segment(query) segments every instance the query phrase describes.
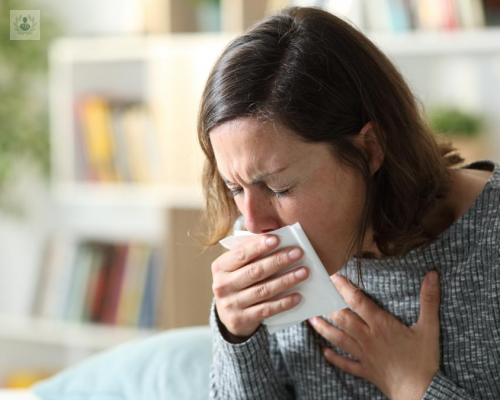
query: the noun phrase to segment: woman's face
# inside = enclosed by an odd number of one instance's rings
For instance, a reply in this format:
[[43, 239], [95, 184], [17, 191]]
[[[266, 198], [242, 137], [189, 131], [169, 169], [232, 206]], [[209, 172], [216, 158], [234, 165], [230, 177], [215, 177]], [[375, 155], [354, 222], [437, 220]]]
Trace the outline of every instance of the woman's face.
[[253, 118], [245, 117], [224, 123], [213, 129], [210, 136], [220, 174], [234, 197], [235, 202], [239, 210], [244, 217], [247, 230], [253, 233], [260, 234], [299, 222], [329, 273], [333, 274], [345, 264], [347, 247], [359, 219], [364, 200], [364, 183], [360, 174], [343, 166], [335, 160], [326, 144], [304, 143], [280, 125], [270, 123], [264, 124]]

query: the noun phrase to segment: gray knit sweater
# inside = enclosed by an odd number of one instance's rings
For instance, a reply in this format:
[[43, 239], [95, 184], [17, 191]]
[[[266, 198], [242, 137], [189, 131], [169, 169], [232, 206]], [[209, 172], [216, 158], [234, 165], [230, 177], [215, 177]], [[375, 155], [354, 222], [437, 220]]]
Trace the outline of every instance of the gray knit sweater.
[[[500, 164], [490, 160], [481, 160], [461, 167], [494, 171], [483, 191], [464, 215], [427, 247], [413, 250], [404, 257], [379, 260], [363, 259], [363, 279], [366, 293], [379, 305], [407, 325], [416, 324], [419, 314], [419, 295], [424, 275], [434, 268], [440, 273], [441, 289], [440, 323], [441, 327], [441, 364], [423, 399], [500, 399], [500, 267], [498, 242], [500, 233]], [[219, 321], [213, 300], [210, 312], [210, 323], [213, 333], [213, 361], [210, 373], [210, 399], [385, 399], [384, 395], [371, 383], [343, 372], [327, 362], [321, 352], [321, 347], [328, 346], [343, 355], [348, 355], [330, 343], [310, 327], [306, 321], [271, 335], [262, 324], [251, 338], [240, 344], [231, 344], [222, 337], [219, 328]], [[351, 258], [341, 271], [346, 275], [354, 279], [355, 258]], [[325, 314], [322, 319], [334, 324]]]

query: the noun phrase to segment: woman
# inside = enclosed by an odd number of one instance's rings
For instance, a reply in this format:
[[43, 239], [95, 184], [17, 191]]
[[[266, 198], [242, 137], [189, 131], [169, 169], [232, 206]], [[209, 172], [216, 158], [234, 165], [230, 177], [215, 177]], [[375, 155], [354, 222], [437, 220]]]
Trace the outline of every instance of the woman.
[[[256, 234], [239, 247], [220, 256], [212, 265], [214, 298], [210, 319], [214, 335], [211, 399], [382, 399], [463, 399], [500, 398], [500, 336], [498, 234], [500, 195], [500, 164], [485, 159], [459, 168], [452, 168], [464, 161], [448, 143], [439, 143], [429, 129], [405, 81], [388, 59], [365, 37], [346, 22], [320, 9], [293, 7], [262, 20], [227, 46], [212, 70], [203, 95], [198, 126], [200, 143], [207, 157], [203, 178], [207, 204], [206, 213], [213, 226], [209, 242], [212, 246], [229, 233], [238, 216], [243, 216], [246, 229]], [[286, 249], [258, 258], [277, 246], [277, 238], [268, 232], [299, 221], [349, 308], [304, 322], [270, 335], [261, 320], [296, 306], [293, 294], [274, 301], [268, 300], [308, 278], [307, 264], [276, 279], [269, 276], [302, 257], [301, 249]], [[347, 278], [363, 289], [357, 291]]]

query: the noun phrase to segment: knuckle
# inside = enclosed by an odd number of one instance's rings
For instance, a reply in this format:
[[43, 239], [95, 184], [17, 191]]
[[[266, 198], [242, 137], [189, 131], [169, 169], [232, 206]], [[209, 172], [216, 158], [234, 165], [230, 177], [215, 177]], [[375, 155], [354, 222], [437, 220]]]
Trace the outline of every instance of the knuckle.
[[230, 305], [230, 304], [226, 299], [222, 298], [217, 300], [218, 305], [217, 303], [217, 308], [221, 310], [225, 310], [227, 312], [231, 310]]
[[220, 272], [220, 266], [218, 260], [219, 259], [217, 259], [212, 262], [211, 267], [212, 274], [214, 275]]
[[248, 270], [248, 274], [250, 279], [255, 280], [261, 277], [264, 273], [264, 268], [261, 262], [259, 262], [252, 264]]
[[364, 298], [363, 294], [358, 290], [356, 290], [352, 295], [350, 300], [351, 302], [351, 307], [354, 309], [358, 308], [361, 306], [362, 306]]
[[346, 317], [346, 310], [344, 309], [335, 313], [334, 322], [338, 324], [339, 326], [343, 326], [345, 325]]
[[434, 294], [429, 293], [425, 293], [422, 297], [424, 302], [432, 306], [438, 306], [439, 304], [439, 297]]
[[338, 334], [335, 339], [336, 343], [337, 346], [342, 349], [345, 349], [346, 343], [346, 335], [342, 332]]
[[271, 316], [272, 312], [271, 307], [269, 303], [263, 303], [261, 307], [261, 315], [263, 319], [265, 319]]
[[220, 297], [224, 294], [225, 288], [225, 283], [220, 280], [217, 280], [213, 282], [212, 286], [212, 290], [213, 292], [216, 297]]
[[262, 284], [257, 287], [256, 293], [257, 297], [261, 299], [265, 299], [269, 296], [270, 292], [270, 290], [268, 284]]
[[285, 288], [288, 288], [293, 286], [295, 282], [294, 276], [293, 273], [291, 274], [287, 274], [283, 275], [283, 277], [282, 281]]
[[281, 252], [277, 254], [275, 259], [276, 265], [280, 268], [284, 267], [287, 263], [287, 258], [286, 253], [282, 252]]
[[245, 261], [247, 256], [246, 255], [245, 246], [244, 248], [243, 244], [238, 244], [235, 250], [235, 252], [237, 260], [243, 262]]
[[279, 304], [278, 302], [280, 308], [280, 312], [288, 309], [292, 302], [290, 298], [285, 298], [281, 300], [280, 299]]
[[255, 243], [255, 250], [257, 254], [260, 254], [264, 252], [265, 251], [265, 247], [262, 242], [262, 240], [257, 240]]

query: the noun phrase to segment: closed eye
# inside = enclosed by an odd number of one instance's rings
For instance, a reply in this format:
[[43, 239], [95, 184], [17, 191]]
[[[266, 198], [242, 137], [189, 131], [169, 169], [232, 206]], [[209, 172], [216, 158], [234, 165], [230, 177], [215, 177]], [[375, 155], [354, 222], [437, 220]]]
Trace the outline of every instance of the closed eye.
[[[274, 196], [278, 198], [280, 198], [286, 196], [290, 191], [290, 189], [286, 189], [281, 191], [275, 191], [272, 189], [266, 186], [267, 191]], [[241, 188], [237, 189], [229, 189], [229, 194], [231, 197], [235, 197], [240, 194], [243, 190], [244, 189]]]

